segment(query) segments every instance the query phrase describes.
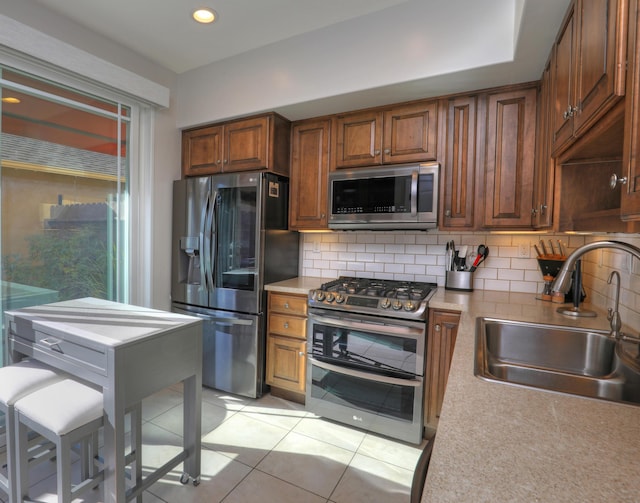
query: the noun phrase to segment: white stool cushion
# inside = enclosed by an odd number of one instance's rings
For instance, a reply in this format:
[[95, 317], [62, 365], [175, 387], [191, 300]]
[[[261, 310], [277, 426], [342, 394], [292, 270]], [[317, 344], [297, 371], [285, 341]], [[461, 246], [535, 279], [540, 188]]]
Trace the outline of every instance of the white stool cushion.
[[15, 364], [0, 368], [0, 402], [6, 407], [11, 406], [18, 400], [29, 393], [42, 387], [60, 380], [63, 378], [60, 374], [50, 368], [36, 361], [30, 360], [26, 360]]
[[15, 410], [51, 431], [60, 436], [70, 432], [81, 426], [101, 417], [103, 413], [103, 394], [90, 387], [70, 379], [66, 379], [40, 389], [17, 401], [14, 406]]

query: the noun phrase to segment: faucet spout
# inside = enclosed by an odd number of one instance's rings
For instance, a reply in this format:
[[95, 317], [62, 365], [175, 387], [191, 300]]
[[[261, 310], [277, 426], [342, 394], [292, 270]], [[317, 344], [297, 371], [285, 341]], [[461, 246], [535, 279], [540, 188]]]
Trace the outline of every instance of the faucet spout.
[[623, 242], [611, 240], [605, 240], [586, 244], [576, 249], [569, 255], [556, 276], [551, 286], [552, 292], [560, 292], [564, 294], [568, 292], [571, 286], [571, 273], [577, 260], [583, 255], [591, 250], [609, 248], [624, 251], [639, 259], [640, 259], [640, 248], [630, 244]]
[[608, 309], [608, 315], [607, 317], [610, 323], [610, 336], [616, 339], [619, 339], [621, 335], [621, 328], [622, 324], [619, 312], [620, 279], [620, 274], [616, 271], [612, 271], [608, 279], [607, 283], [611, 285], [613, 278], [616, 278], [616, 286], [614, 300], [614, 307]]

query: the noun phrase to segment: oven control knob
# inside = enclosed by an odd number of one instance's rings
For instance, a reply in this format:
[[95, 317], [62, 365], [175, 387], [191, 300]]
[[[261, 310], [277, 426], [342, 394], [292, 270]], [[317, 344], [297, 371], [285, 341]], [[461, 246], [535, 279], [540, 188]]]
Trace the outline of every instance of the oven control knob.
[[317, 290], [316, 293], [316, 300], [321, 301], [323, 301], [325, 297], [325, 292], [321, 290]]
[[340, 304], [344, 302], [345, 301], [345, 297], [342, 293], [338, 293], [336, 296], [336, 303]]
[[335, 294], [331, 292], [328, 292], [326, 296], [326, 301], [329, 302], [333, 302], [335, 298]]
[[397, 310], [395, 311], [402, 309], [403, 305], [401, 301], [397, 300], [393, 302], [392, 306], [393, 310]]
[[406, 301], [404, 305], [404, 310], [409, 312], [413, 311], [417, 309], [417, 304], [412, 301]]
[[389, 298], [384, 298], [380, 303], [380, 307], [384, 309], [387, 309], [391, 306], [391, 302]]

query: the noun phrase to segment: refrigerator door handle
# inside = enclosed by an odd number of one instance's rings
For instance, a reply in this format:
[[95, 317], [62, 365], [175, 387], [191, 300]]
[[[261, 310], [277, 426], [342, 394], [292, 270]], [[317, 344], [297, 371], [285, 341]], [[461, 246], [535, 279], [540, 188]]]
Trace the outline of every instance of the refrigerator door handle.
[[203, 221], [203, 227], [202, 231], [204, 235], [203, 246], [204, 265], [203, 272], [205, 280], [204, 283], [208, 291], [213, 290], [212, 254], [212, 230], [213, 206], [212, 195], [207, 193], [206, 208], [206, 215]]

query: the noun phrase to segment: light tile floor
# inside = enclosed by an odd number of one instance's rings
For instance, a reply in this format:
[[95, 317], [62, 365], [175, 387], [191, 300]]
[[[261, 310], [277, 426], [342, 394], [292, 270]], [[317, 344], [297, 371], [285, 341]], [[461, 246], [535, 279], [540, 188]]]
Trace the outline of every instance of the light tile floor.
[[[193, 502], [258, 503], [361, 503], [408, 503], [414, 468], [424, 446], [404, 443], [328, 421], [306, 412], [303, 406], [267, 394], [258, 400], [230, 395], [204, 387], [202, 409], [202, 473], [200, 486], [182, 485], [179, 481], [181, 471], [175, 470], [154, 484], [143, 495], [144, 503], [189, 503]], [[143, 401], [143, 465], [145, 469], [160, 466], [180, 451], [182, 426], [182, 394], [180, 386], [173, 386]], [[41, 466], [31, 476], [31, 497], [43, 502], [55, 502], [55, 465]], [[102, 501], [101, 490], [96, 490], [76, 501], [85, 503]]]

